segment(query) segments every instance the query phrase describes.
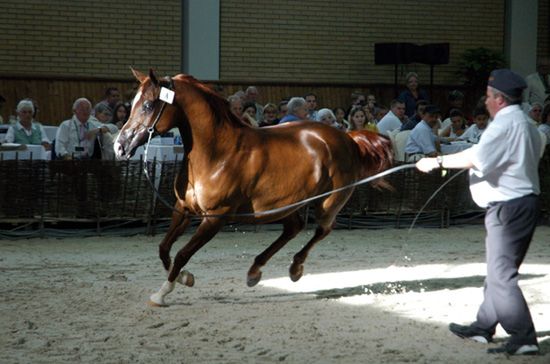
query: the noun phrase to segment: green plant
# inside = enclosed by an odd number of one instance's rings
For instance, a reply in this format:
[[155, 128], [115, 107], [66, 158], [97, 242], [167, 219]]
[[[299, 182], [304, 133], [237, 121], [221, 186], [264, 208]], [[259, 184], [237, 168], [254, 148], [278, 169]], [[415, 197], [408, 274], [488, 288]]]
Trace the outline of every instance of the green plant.
[[472, 88], [474, 91], [483, 93], [486, 87], [488, 78], [492, 70], [504, 67], [506, 63], [502, 52], [495, 51], [484, 47], [478, 47], [480, 48], [467, 49], [460, 57], [458, 64], [459, 68], [457, 72], [458, 76], [462, 78], [465, 86]]

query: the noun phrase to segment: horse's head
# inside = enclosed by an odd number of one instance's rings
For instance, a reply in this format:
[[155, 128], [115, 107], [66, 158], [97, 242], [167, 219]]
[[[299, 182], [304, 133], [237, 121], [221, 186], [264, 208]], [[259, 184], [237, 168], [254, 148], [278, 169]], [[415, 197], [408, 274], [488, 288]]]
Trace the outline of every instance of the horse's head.
[[115, 152], [118, 159], [129, 159], [135, 152], [137, 148], [147, 142], [150, 132], [156, 134], [163, 134], [173, 127], [174, 107], [169, 110], [174, 98], [173, 87], [170, 79], [158, 79], [151, 69], [147, 75], [132, 69], [133, 74], [140, 83], [138, 91], [133, 101], [131, 112], [129, 118], [120, 131], [114, 145]]

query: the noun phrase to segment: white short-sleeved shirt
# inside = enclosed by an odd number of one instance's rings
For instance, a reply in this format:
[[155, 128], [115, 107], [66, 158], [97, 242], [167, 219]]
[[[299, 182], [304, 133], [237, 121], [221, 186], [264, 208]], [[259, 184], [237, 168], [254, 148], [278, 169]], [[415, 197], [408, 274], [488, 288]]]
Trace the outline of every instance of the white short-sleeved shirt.
[[471, 143], [478, 143], [480, 138], [483, 133], [487, 128], [483, 129], [479, 129], [477, 125], [473, 124], [469, 127], [468, 127], [462, 135], [457, 138], [460, 139], [467, 141]]
[[408, 138], [404, 151], [408, 154], [414, 154], [418, 153], [427, 154], [433, 153], [437, 151], [435, 144], [436, 137], [433, 132], [431, 127], [423, 120], [419, 122], [411, 132]]
[[527, 115], [520, 109], [519, 105], [510, 105], [500, 110], [481, 136], [479, 143], [468, 149], [474, 166], [470, 171], [470, 188], [474, 201], [481, 207], [486, 207], [492, 202], [499, 202], [521, 197], [531, 194], [540, 194], [540, 188], [538, 170], [542, 140], [536, 127], [528, 119]]
[[402, 124], [401, 120], [391, 111], [390, 111], [377, 123], [377, 127], [380, 134], [388, 135], [388, 133], [394, 130], [399, 129], [401, 128]]

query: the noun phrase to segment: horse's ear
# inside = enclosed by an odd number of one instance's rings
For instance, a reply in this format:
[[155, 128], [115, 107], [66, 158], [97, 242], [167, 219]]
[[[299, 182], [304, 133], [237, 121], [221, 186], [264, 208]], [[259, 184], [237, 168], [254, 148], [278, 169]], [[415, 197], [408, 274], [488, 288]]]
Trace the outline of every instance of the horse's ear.
[[151, 67], [149, 70], [149, 77], [151, 81], [156, 86], [160, 85], [158, 80], [154, 73], [153, 69]]
[[131, 70], [135, 78], [141, 83], [144, 81], [147, 76], [139, 71], [134, 69], [135, 68], [130, 67]]

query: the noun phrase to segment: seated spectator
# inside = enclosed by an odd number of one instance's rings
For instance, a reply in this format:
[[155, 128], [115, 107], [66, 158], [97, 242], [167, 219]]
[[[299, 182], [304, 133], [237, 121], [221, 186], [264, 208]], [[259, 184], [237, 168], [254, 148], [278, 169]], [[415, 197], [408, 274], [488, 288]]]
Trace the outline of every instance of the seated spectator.
[[396, 99], [391, 102], [390, 107], [390, 111], [378, 122], [377, 126], [380, 133], [386, 135], [390, 132], [401, 128], [402, 124], [405, 119], [405, 102]]
[[417, 103], [415, 113], [411, 118], [403, 124], [400, 130], [402, 131], [407, 130], [411, 130], [422, 120], [425, 108], [428, 103], [424, 100], [419, 100]]
[[350, 110], [355, 106], [361, 105], [360, 106], [367, 104], [366, 103], [366, 99], [365, 94], [360, 91], [353, 91], [351, 95], [351, 106]]
[[374, 114], [375, 120], [378, 123], [388, 112], [389, 111], [387, 107], [383, 106], [379, 106], [376, 111], [375, 116]]
[[244, 102], [250, 102], [254, 103], [256, 110], [256, 114], [254, 118], [258, 123], [262, 121], [263, 117], [263, 107], [262, 105], [258, 103], [259, 92], [256, 86], [248, 86], [245, 92], [245, 95]]
[[307, 106], [307, 119], [314, 121], [318, 121], [319, 120], [317, 106], [318, 106], [317, 101], [317, 97], [314, 93], [310, 93], [304, 96]]
[[272, 103], [269, 103], [264, 106], [263, 107], [263, 117], [261, 122], [259, 122], [259, 126], [261, 127], [275, 125], [279, 122], [279, 119], [277, 119], [277, 115], [278, 111], [276, 105]]
[[531, 105], [537, 102], [544, 105], [545, 100], [550, 96], [550, 57], [541, 56], [537, 60], [537, 68], [535, 73], [527, 75], [525, 79], [527, 86], [523, 93], [523, 102]]
[[459, 138], [459, 139], [467, 141], [471, 143], [477, 144], [481, 136], [486, 129], [488, 125], [489, 118], [489, 114], [486, 108], [482, 107], [483, 108], [476, 108], [473, 114], [474, 120], [474, 124], [468, 127], [465, 131]]
[[105, 105], [106, 104], [97, 104], [95, 110], [95, 117], [99, 122], [104, 123], [110, 123], [112, 119], [113, 114], [111, 109], [110, 107]]
[[242, 100], [241, 96], [237, 95], [238, 94], [234, 94], [230, 96], [226, 99], [228, 100], [230, 109], [233, 113], [235, 115], [240, 118], [242, 116], [243, 110]]
[[334, 116], [335, 114], [335, 119], [339, 129], [345, 130], [349, 128], [349, 123], [346, 119], [346, 114], [345, 110], [341, 107], [337, 107], [333, 109]]
[[348, 130], [370, 130], [378, 133], [378, 130], [375, 123], [367, 121], [367, 116], [362, 106], [358, 105], [353, 107], [352, 108], [348, 116], [348, 121], [349, 119], [350, 126]]
[[366, 114], [371, 113], [373, 120], [376, 113], [377, 109], [377, 104], [375, 95], [371, 94], [368, 94], [366, 100], [364, 107], [368, 109], [368, 113]]
[[73, 114], [72, 118], [64, 121], [60, 124], [56, 137], [55, 144], [56, 157], [64, 159], [90, 159], [94, 152], [94, 146], [96, 137], [102, 133], [109, 133], [114, 134], [119, 130], [114, 124], [103, 124], [91, 117], [92, 106], [89, 100], [85, 98], [78, 98], [73, 105]]
[[543, 107], [542, 106], [539, 102], [535, 102], [529, 106], [528, 111], [528, 116], [538, 124], [541, 122], [541, 116]]
[[51, 150], [51, 143], [42, 125], [33, 121], [34, 107], [32, 101], [25, 99], [19, 102], [16, 109], [17, 116], [16, 123], [8, 128], [5, 138], [5, 142], [10, 143], [37, 145], [42, 145], [47, 150]]
[[112, 110], [110, 111], [112, 112], [116, 104], [120, 101], [121, 97], [120, 91], [115, 87], [108, 87], [105, 92], [104, 99], [97, 104], [95, 106], [93, 112], [94, 117], [95, 115], [96, 110], [99, 105], [103, 105], [108, 107]]
[[366, 122], [373, 125], [376, 125], [377, 123], [372, 112], [372, 109], [367, 105], [363, 105], [362, 108], [365, 114], [366, 118]]
[[257, 111], [255, 102], [250, 101], [246, 101], [243, 106], [243, 110], [241, 118], [242, 120], [251, 125], [257, 127], [259, 126], [258, 121], [255, 119]]
[[[457, 90], [452, 90], [448, 95], [447, 99], [448, 103], [448, 108], [446, 112], [444, 113], [442, 118], [444, 121], [449, 118], [450, 118], [450, 115], [451, 111], [455, 109], [462, 110], [464, 106], [464, 101], [465, 97], [463, 93], [461, 91]], [[447, 127], [447, 123], [446, 125], [443, 125], [443, 127]]]
[[550, 146], [550, 102], [547, 102], [544, 107], [543, 112], [542, 110], [541, 122], [538, 128], [539, 131], [546, 135], [546, 144]]
[[327, 108], [323, 108], [318, 111], [319, 122], [336, 128], [341, 130], [345, 130], [340, 127], [340, 126], [341, 125], [336, 122], [336, 118], [332, 110], [331, 110]]
[[463, 113], [458, 109], [451, 110], [449, 115], [450, 123], [447, 127], [444, 128], [439, 131], [439, 136], [449, 141], [455, 140], [463, 135], [463, 134], [466, 129], [465, 119]]
[[415, 113], [416, 105], [419, 100], [425, 100], [429, 102], [429, 97], [426, 91], [419, 88], [419, 84], [418, 75], [414, 72], [409, 72], [406, 76], [406, 89], [400, 93], [397, 99], [401, 101], [405, 104], [405, 116], [410, 117]]
[[280, 101], [278, 105], [278, 110], [277, 119], [280, 120], [287, 115], [288, 111], [288, 99], [284, 99]]
[[127, 107], [125, 103], [120, 102], [115, 105], [113, 112], [113, 117], [112, 115], [111, 123], [116, 125], [119, 130], [122, 129], [123, 126], [129, 118], [130, 112], [129, 108]]
[[434, 105], [427, 105], [424, 112], [423, 120], [414, 127], [409, 136], [404, 150], [407, 156], [407, 159], [416, 155], [423, 155], [433, 157], [440, 153], [440, 147], [436, 136], [433, 131], [433, 128], [437, 125], [440, 113], [440, 111], [438, 107]]
[[305, 99], [301, 97], [294, 97], [289, 100], [287, 105], [288, 109], [287, 115], [282, 118], [279, 123], [280, 124], [294, 121], [307, 120], [308, 114], [307, 104]]

